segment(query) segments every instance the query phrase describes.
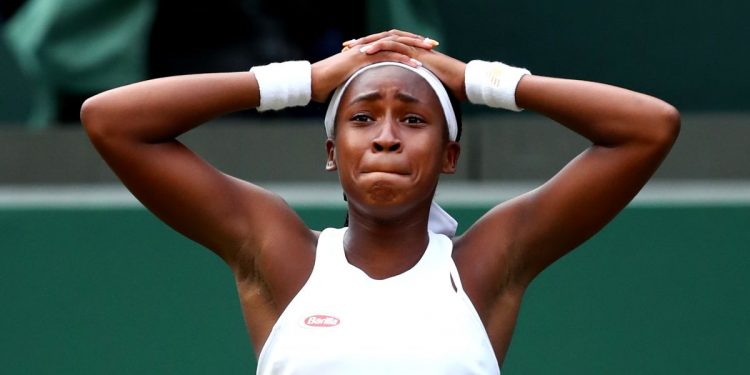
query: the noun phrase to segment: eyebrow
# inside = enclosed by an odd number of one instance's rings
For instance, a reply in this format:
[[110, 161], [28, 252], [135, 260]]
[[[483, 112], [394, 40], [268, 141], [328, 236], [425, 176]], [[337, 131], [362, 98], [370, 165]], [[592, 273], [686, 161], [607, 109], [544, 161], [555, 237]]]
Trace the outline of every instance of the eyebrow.
[[[351, 105], [363, 101], [373, 101], [378, 100], [383, 98], [379, 91], [373, 91], [369, 92], [363, 93], [354, 97], [348, 104]], [[419, 103], [422, 101], [416, 97], [404, 92], [398, 91], [395, 95], [396, 99], [404, 102], [411, 103]]]

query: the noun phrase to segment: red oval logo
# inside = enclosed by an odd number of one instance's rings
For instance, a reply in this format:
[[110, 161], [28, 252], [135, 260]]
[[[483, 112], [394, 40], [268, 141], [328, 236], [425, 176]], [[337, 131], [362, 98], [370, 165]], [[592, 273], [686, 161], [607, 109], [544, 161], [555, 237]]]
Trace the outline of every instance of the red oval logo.
[[304, 324], [311, 327], [330, 327], [338, 325], [341, 321], [337, 318], [332, 316], [326, 315], [312, 315], [304, 318]]

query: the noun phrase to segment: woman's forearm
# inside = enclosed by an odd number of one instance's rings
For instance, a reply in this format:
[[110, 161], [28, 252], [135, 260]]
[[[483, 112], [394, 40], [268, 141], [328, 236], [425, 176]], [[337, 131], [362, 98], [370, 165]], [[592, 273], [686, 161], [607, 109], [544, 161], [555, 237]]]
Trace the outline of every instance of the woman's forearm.
[[198, 125], [206, 121], [224, 114], [255, 107], [259, 104], [258, 86], [253, 74], [249, 72], [236, 72], [189, 75], [163, 78], [146, 81], [113, 89], [97, 95], [87, 100], [82, 107], [81, 114], [82, 121], [92, 136], [117, 137], [125, 137], [139, 142], [156, 143], [172, 139]]
[[599, 83], [535, 76], [525, 76], [519, 83], [516, 92], [516, 100], [519, 106], [542, 114], [562, 124], [592, 141], [596, 145], [610, 147], [641, 143], [671, 145], [679, 129], [679, 114], [675, 108], [661, 100], [650, 96], [621, 88]]

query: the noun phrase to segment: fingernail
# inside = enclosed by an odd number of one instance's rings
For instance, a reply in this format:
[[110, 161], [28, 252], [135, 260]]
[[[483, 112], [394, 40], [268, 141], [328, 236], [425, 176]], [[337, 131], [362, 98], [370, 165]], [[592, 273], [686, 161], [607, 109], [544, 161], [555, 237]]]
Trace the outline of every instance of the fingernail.
[[418, 66], [416, 67], [421, 67], [423, 64], [419, 61], [413, 58], [412, 58], [409, 60]]
[[429, 44], [433, 46], [438, 46], [440, 44], [439, 42], [428, 37], [424, 39], [424, 43]]
[[361, 47], [360, 50], [361, 53], [365, 53], [371, 49], [372, 47], [372, 45], [368, 45]]
[[351, 44], [357, 40], [355, 39], [350, 39], [352, 40], [344, 41], [342, 44], [342, 46], [347, 47]]
[[346, 46], [344, 46], [341, 51], [342, 52], [344, 52], [350, 49], [350, 47]]

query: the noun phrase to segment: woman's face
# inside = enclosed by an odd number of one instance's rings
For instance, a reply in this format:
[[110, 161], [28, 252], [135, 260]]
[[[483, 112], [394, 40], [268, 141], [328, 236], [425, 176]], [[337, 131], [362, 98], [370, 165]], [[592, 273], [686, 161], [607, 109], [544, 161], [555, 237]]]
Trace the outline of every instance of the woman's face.
[[350, 203], [363, 208], [373, 209], [372, 215], [391, 216], [400, 214], [418, 204], [427, 204], [431, 201], [440, 173], [453, 173], [460, 149], [458, 143], [449, 141], [443, 111], [436, 94], [425, 80], [413, 72], [394, 66], [383, 66], [366, 71], [353, 80], [342, 97], [336, 118], [335, 139], [327, 142], [328, 158], [334, 163], [328, 170], [338, 169], [341, 183]]

